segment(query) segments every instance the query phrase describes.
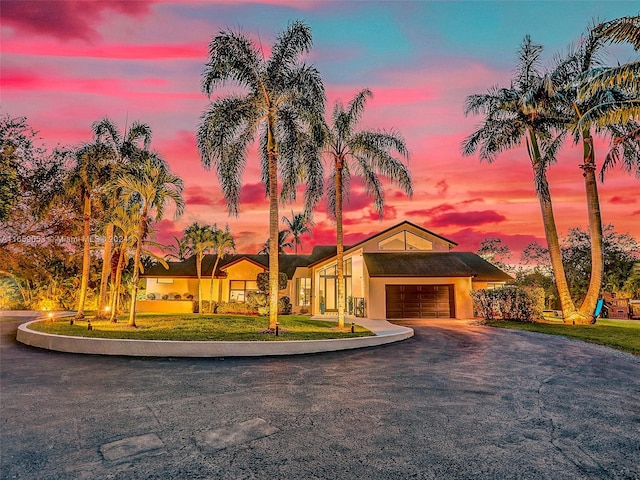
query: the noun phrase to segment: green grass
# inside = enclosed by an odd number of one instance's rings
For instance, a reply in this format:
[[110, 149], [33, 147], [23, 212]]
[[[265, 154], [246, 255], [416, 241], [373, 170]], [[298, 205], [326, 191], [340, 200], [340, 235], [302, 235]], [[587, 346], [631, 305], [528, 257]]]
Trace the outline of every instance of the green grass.
[[229, 315], [165, 314], [138, 314], [136, 318], [137, 328], [127, 327], [127, 316], [119, 316], [117, 324], [106, 321], [91, 321], [94, 330], [87, 330], [87, 320], [77, 321], [73, 325], [69, 325], [69, 318], [57, 319], [53, 321], [36, 322], [29, 327], [33, 330], [53, 334], [96, 338], [188, 341], [266, 341], [311, 340], [360, 337], [374, 335], [368, 330], [357, 325], [354, 333], [350, 333], [350, 327], [343, 330], [337, 330], [335, 322], [310, 320], [308, 316], [279, 316], [280, 334], [277, 338], [274, 334], [264, 333], [268, 326], [268, 318], [261, 317]]
[[640, 356], [640, 321], [634, 320], [621, 320], [599, 319], [595, 325], [565, 325], [554, 319], [548, 319], [549, 323], [526, 323], [503, 321], [487, 322], [491, 326], [529, 331], [562, 336], [578, 339], [587, 342], [606, 346], [618, 350]]

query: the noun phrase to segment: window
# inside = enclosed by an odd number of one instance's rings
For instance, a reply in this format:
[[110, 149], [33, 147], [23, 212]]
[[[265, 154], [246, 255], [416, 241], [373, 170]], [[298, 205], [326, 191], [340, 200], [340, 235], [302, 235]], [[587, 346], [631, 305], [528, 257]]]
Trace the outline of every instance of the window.
[[433, 246], [432, 242], [407, 231], [402, 231], [392, 236], [382, 240], [378, 244], [378, 249], [382, 251], [428, 251], [432, 250]]
[[231, 280], [230, 283], [229, 302], [245, 302], [249, 293], [258, 291], [257, 284], [256, 280]]
[[174, 283], [174, 279], [172, 278], [157, 278], [157, 284], [172, 284]]
[[304, 278], [296, 278], [296, 286], [297, 306], [309, 306], [311, 297], [311, 278], [306, 277]]

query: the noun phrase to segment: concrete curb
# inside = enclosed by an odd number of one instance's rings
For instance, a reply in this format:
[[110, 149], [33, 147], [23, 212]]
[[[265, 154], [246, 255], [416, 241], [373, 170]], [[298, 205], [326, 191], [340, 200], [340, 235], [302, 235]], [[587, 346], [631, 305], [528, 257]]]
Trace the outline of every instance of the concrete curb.
[[17, 341], [27, 345], [61, 352], [102, 355], [157, 357], [246, 357], [292, 355], [328, 352], [377, 346], [404, 340], [414, 335], [413, 329], [388, 323], [382, 320], [372, 320], [359, 322], [359, 324], [373, 331], [377, 336], [344, 339], [273, 341], [179, 341], [112, 339], [76, 337], [49, 334], [28, 329], [29, 324], [43, 320], [39, 319], [19, 325], [17, 332]]

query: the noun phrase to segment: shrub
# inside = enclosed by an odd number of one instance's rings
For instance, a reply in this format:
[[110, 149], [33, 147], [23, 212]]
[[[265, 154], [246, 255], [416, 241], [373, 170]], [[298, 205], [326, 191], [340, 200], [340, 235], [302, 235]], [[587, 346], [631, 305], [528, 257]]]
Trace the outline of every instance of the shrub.
[[181, 300], [182, 298], [183, 297], [179, 294], [175, 294], [173, 297], [174, 300]]
[[156, 295], [154, 293], [151, 293], [147, 294], [146, 298], [149, 300], [154, 300], [156, 299]]
[[[269, 271], [261, 273], [260, 272], [257, 276], [256, 280], [258, 288], [261, 292], [269, 292]], [[284, 273], [279, 273], [278, 282], [279, 291], [287, 288], [288, 280], [288, 276]]]
[[288, 296], [284, 296], [278, 299], [278, 314], [284, 315], [288, 315], [291, 314], [292, 308], [292, 304], [290, 303], [290, 299]]
[[194, 299], [194, 295], [187, 292], [188, 293], [183, 294], [183, 298], [185, 298], [187, 300], [192, 300]]
[[248, 303], [244, 302], [231, 302], [233, 303], [220, 302], [215, 310], [217, 314], [227, 314], [250, 315], [255, 315], [258, 309], [250, 307]]
[[[192, 309], [193, 313], [199, 313], [199, 304], [198, 300], [194, 300], [194, 298], [192, 294], [189, 300], [193, 300], [193, 307]], [[208, 300], [203, 300], [202, 303], [203, 313], [209, 313], [209, 309], [210, 301]], [[214, 301], [213, 304], [213, 313], [216, 313], [218, 303]]]
[[169, 295], [167, 294], [163, 294], [161, 298], [163, 299], [161, 300], [167, 300], [169, 299]]
[[537, 306], [537, 301], [525, 290], [519, 287], [506, 287], [502, 288], [489, 290], [482, 289], [471, 292], [474, 303], [474, 308], [477, 315], [482, 317], [486, 320], [498, 320], [496, 319], [530, 322], [537, 320], [541, 317], [541, 313]]

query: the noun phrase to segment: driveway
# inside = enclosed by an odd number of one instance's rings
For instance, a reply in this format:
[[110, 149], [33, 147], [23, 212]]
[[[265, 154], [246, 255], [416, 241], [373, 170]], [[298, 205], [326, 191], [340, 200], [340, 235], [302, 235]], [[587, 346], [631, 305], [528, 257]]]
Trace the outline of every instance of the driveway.
[[154, 359], [92, 356], [58, 353], [24, 346], [13, 341], [18, 322], [0, 323], [1, 478], [8, 479], [404, 479], [408, 478], [527, 479], [640, 478], [640, 358], [557, 337], [467, 325], [464, 321], [431, 321], [407, 322], [416, 331], [412, 339], [382, 347], [315, 355], [250, 359]]

